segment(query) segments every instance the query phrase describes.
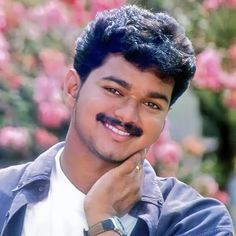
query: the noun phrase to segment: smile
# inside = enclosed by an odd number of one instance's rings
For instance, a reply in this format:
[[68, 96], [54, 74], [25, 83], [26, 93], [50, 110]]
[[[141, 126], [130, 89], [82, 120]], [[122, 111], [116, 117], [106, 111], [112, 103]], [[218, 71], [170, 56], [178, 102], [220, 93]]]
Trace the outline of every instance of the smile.
[[107, 123], [106, 122], [105, 126], [112, 131], [117, 134], [123, 136], [130, 136], [130, 134], [124, 131], [120, 130], [113, 126]]

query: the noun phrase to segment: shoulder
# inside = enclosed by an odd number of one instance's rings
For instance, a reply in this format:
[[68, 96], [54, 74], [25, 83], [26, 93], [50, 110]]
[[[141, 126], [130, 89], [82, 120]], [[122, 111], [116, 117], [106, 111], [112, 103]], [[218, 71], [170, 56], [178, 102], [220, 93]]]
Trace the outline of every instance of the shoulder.
[[[203, 197], [196, 190], [173, 177], [169, 178], [161, 178], [157, 177], [164, 201], [163, 205], [159, 224], [163, 228], [170, 231], [168, 235], [192, 235], [195, 233], [202, 235], [232, 235], [233, 230], [232, 221], [227, 209], [223, 204], [215, 199]], [[178, 234], [173, 233], [178, 231]]]
[[0, 170], [0, 232], [2, 226], [5, 219], [6, 212], [10, 209], [11, 204], [14, 197], [14, 191], [13, 191], [18, 185], [21, 178], [24, 173], [26, 168], [29, 164], [28, 162], [27, 164], [12, 166], [7, 168], [1, 169]]
[[180, 198], [182, 199], [185, 198], [189, 200], [194, 199], [203, 198], [197, 191], [190, 186], [178, 180], [177, 178], [173, 177], [157, 177], [160, 189], [161, 189], [162, 195], [164, 199], [164, 200], [168, 200], [174, 195], [175, 195], [175, 199]]
[[0, 169], [0, 194], [7, 194], [11, 192], [17, 185], [23, 174], [24, 174], [25, 170], [30, 163], [30, 162], [28, 163], [19, 165], [11, 166], [6, 168]]
[[0, 170], [0, 194], [4, 192], [5, 193], [12, 190], [17, 187], [18, 182], [22, 180], [22, 182], [23, 186], [26, 182], [34, 181], [33, 180], [41, 178], [43, 176], [47, 176], [45, 177], [49, 178], [54, 161], [54, 159], [59, 150], [64, 146], [64, 142], [62, 142], [55, 145], [38, 156], [33, 162], [29, 162], [25, 164], [12, 166], [7, 168], [1, 169]]

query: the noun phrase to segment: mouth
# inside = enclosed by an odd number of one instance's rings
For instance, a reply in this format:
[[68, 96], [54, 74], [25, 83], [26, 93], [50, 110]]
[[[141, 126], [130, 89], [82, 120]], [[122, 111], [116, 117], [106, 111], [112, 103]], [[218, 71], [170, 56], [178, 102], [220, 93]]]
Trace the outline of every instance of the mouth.
[[123, 137], [127, 137], [131, 136], [138, 137], [142, 136], [143, 132], [143, 130], [132, 123], [125, 123], [115, 118], [108, 116], [107, 115], [103, 113], [99, 113], [96, 117], [96, 120], [102, 123], [106, 128], [110, 130], [114, 133], [119, 135]]
[[130, 133], [127, 132], [123, 130], [118, 129], [118, 128], [111, 125], [107, 123], [104, 124], [106, 128], [107, 128], [116, 134], [121, 135], [119, 136], [124, 136], [125, 137], [130, 136]]

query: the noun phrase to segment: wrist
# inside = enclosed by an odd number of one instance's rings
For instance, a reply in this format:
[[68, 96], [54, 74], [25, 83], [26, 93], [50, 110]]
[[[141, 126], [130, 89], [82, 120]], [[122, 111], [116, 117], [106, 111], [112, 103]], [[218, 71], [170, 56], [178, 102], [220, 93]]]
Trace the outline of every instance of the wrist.
[[94, 208], [84, 208], [85, 210], [85, 214], [87, 222], [87, 223], [89, 227], [97, 223], [110, 218], [116, 215], [115, 212], [109, 212], [105, 209], [101, 209], [97, 206], [92, 207]]
[[[100, 234], [108, 235], [108, 232], [109, 230], [111, 234], [113, 232], [114, 235], [117, 235], [126, 236], [126, 233], [124, 227], [122, 223], [118, 217], [114, 216], [98, 222], [90, 226], [89, 225], [89, 230], [87, 231], [87, 235], [90, 236], [95, 236]], [[107, 234], [106, 233], [107, 231]]]
[[96, 224], [112, 217], [113, 216], [106, 214], [108, 215], [94, 215], [90, 217], [86, 217], [88, 226], [89, 228]]

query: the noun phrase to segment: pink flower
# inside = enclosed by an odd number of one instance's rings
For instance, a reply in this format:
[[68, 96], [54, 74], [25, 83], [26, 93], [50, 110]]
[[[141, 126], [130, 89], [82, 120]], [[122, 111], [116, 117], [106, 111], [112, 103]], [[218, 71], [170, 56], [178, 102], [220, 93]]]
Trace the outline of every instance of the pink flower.
[[204, 0], [203, 2], [203, 6], [205, 9], [210, 11], [211, 10], [215, 10], [221, 5], [223, 0]]
[[12, 13], [13, 13], [15, 18], [18, 18], [17, 20], [18, 20], [19, 23], [19, 18], [18, 17], [24, 17], [24, 16], [26, 12], [26, 10], [24, 6], [21, 2], [18, 2], [12, 1], [11, 8]]
[[62, 78], [65, 74], [66, 70], [65, 56], [60, 52], [56, 50], [50, 49], [44, 49], [40, 54], [40, 58], [42, 63], [45, 74], [50, 77]]
[[150, 148], [146, 156], [146, 158], [153, 167], [155, 166], [157, 162], [153, 152], [151, 148]]
[[7, 24], [5, 13], [0, 9], [0, 31], [2, 31], [6, 28]]
[[62, 0], [67, 4], [73, 6], [77, 1], [78, 0]]
[[0, 70], [5, 70], [7, 65], [7, 68], [10, 62], [10, 55], [8, 51], [9, 49], [9, 45], [3, 34], [0, 33]]
[[225, 0], [224, 5], [225, 5], [230, 8], [236, 8], [236, 0]]
[[21, 86], [23, 79], [20, 75], [17, 75], [12, 72], [12, 69], [10, 61], [9, 45], [6, 39], [2, 33], [0, 31], [0, 70], [1, 76], [7, 84], [9, 86], [14, 89], [18, 89]]
[[26, 128], [21, 127], [17, 127], [7, 126], [1, 129], [0, 130], [0, 146], [7, 148], [12, 148], [18, 150], [25, 148], [26, 148], [29, 142], [29, 134]]
[[42, 75], [37, 78], [36, 79], [34, 89], [34, 100], [38, 103], [45, 101], [58, 101], [60, 102], [62, 100], [61, 95], [61, 82], [57, 79], [52, 78], [44, 75]]
[[154, 166], [159, 175], [164, 177], [169, 176], [176, 176], [179, 164], [179, 160], [181, 159], [182, 153], [181, 147], [175, 142], [170, 140], [167, 141], [162, 143], [159, 143], [159, 145], [157, 145], [158, 141], [153, 145], [151, 147], [147, 154], [147, 159], [150, 163], [153, 167]]
[[146, 158], [150, 163], [153, 167], [154, 166], [159, 176], [167, 177], [168, 176], [176, 176], [179, 164], [179, 160], [181, 159], [182, 151], [179, 145], [173, 141], [169, 141], [169, 142], [164, 143], [159, 146], [152, 146], [148, 152]]
[[157, 162], [160, 161], [166, 164], [170, 164], [179, 162], [180, 158], [181, 160], [182, 152], [181, 148], [176, 142], [172, 141], [169, 141], [159, 146], [154, 149], [154, 154], [156, 158]]
[[184, 138], [182, 142], [183, 144], [183, 146], [187, 153], [189, 153], [191, 155], [198, 157], [202, 157], [206, 149], [205, 144], [204, 146], [203, 140], [202, 140], [198, 137], [190, 136], [188, 136]]
[[85, 7], [86, 3], [86, 1], [81, 1], [73, 0], [71, 1], [65, 1], [68, 2], [66, 3], [71, 5], [70, 12], [71, 10], [71, 20], [75, 25], [79, 25], [84, 24], [90, 19], [90, 12], [86, 11]]
[[153, 167], [154, 165], [155, 167], [157, 160], [154, 151], [159, 148], [162, 144], [165, 144], [171, 141], [171, 139], [169, 129], [169, 121], [166, 119], [165, 125], [159, 137], [151, 146], [147, 154], [146, 160], [147, 159]]
[[45, 129], [41, 128], [37, 128], [35, 131], [34, 135], [35, 139], [35, 142], [37, 146], [41, 149], [45, 149], [53, 145], [59, 141], [57, 137], [56, 136]]
[[6, 66], [8, 66], [10, 61], [10, 56], [8, 52], [3, 50], [1, 51], [0, 52], [0, 70], [5, 70]]
[[231, 73], [227, 72], [222, 73], [222, 83], [224, 88], [229, 89], [236, 89], [236, 70], [232, 72]]
[[56, 27], [58, 27], [58, 25], [63, 25], [67, 22], [67, 18], [65, 14], [58, 3], [55, 1], [51, 1], [44, 9], [46, 14], [45, 14], [49, 30], [50, 29]]
[[226, 90], [225, 89], [223, 100], [224, 103], [228, 108], [232, 109], [236, 108], [236, 89], [228, 90], [230, 89]]
[[69, 117], [69, 113], [65, 105], [59, 102], [42, 102], [38, 104], [38, 118], [41, 124], [47, 127], [54, 128], [58, 128], [63, 122], [67, 121]]
[[204, 0], [203, 3], [203, 7], [207, 10], [212, 11], [210, 10], [215, 10], [220, 7], [223, 6], [223, 7], [234, 8], [236, 7], [236, 0]]
[[10, 72], [6, 77], [6, 80], [8, 84], [10, 87], [11, 88], [17, 90], [15, 89], [20, 89], [18, 88], [22, 85], [23, 81], [23, 77], [19, 75], [14, 74]]
[[101, 11], [108, 10], [110, 9], [119, 7], [125, 4], [126, 0], [91, 0], [91, 11], [93, 18], [96, 14], [96, 13]]
[[30, 20], [36, 23], [36, 25], [40, 27], [42, 30], [47, 31], [48, 31], [54, 28], [58, 28], [60, 25], [64, 25], [67, 23], [67, 19], [66, 15], [59, 2], [60, 1], [49, 1], [46, 5], [42, 5], [38, 6], [31, 11], [29, 13], [29, 20]]
[[216, 51], [212, 49], [206, 49], [197, 56], [197, 68], [195, 76], [194, 84], [198, 87], [202, 88], [209, 89], [216, 91], [220, 89], [222, 86], [221, 79], [223, 72], [221, 66], [221, 59], [220, 54]]
[[64, 122], [68, 120], [69, 116], [69, 112], [65, 105], [62, 103], [61, 90], [61, 84], [59, 80], [44, 76], [39, 76], [36, 80], [34, 92], [34, 100], [37, 102], [38, 118], [42, 125], [45, 125], [46, 127], [57, 128]]
[[17, 27], [20, 23], [21, 25], [21, 21], [18, 20], [20, 19], [24, 19], [26, 14], [26, 10], [23, 4], [19, 2], [16, 2], [12, 1], [7, 8], [7, 26], [8, 28]]
[[159, 137], [156, 141], [156, 142], [153, 143], [152, 146], [158, 146], [162, 144], [170, 141], [171, 140], [170, 133], [170, 125], [168, 119], [166, 119], [164, 127]]
[[161, 163], [165, 165], [172, 165], [178, 163], [181, 158], [182, 154], [182, 150], [179, 144], [178, 145], [175, 141], [171, 141], [170, 139], [170, 141], [157, 145], [155, 142], [154, 146], [153, 144], [147, 154], [147, 160], [152, 164], [150, 165], [155, 165], [159, 163]]
[[230, 204], [229, 203], [229, 197], [228, 193], [224, 192], [226, 191], [221, 191], [219, 190], [212, 196], [217, 199], [226, 205]]

